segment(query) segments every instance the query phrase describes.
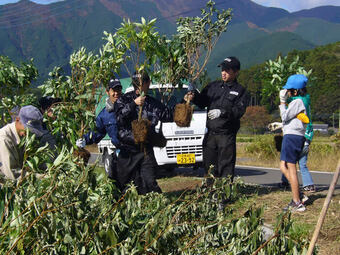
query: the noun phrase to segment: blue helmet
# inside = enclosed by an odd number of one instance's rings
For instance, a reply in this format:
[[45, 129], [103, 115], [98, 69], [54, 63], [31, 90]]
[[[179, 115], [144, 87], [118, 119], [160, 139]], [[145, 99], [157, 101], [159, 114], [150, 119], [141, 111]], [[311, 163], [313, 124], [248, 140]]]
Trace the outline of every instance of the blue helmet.
[[287, 89], [300, 89], [305, 88], [307, 83], [308, 79], [305, 75], [301, 74], [294, 74], [296, 75], [291, 75], [288, 79], [284, 87], [282, 88]]

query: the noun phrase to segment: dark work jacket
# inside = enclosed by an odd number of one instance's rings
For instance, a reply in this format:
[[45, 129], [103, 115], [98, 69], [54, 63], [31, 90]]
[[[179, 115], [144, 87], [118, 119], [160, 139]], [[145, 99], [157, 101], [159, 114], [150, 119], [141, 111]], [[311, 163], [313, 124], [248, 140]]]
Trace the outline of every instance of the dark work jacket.
[[[125, 149], [129, 151], [140, 151], [140, 146], [135, 144], [133, 135], [132, 130], [132, 121], [138, 119], [139, 108], [134, 101], [139, 95], [136, 94], [134, 90], [125, 94], [119, 98], [115, 104], [114, 111], [116, 115], [117, 119], [118, 127], [118, 138], [120, 142], [120, 148]], [[154, 132], [154, 128], [158, 123], [160, 121], [165, 122], [169, 122], [173, 121], [173, 110], [167, 107], [156, 99], [146, 94], [146, 98], [142, 110], [142, 118], [147, 119], [151, 122], [151, 132]], [[146, 146], [152, 146], [151, 144]]]
[[98, 115], [96, 119], [96, 132], [90, 131], [82, 137], [86, 140], [86, 144], [90, 144], [97, 143], [104, 138], [106, 134], [108, 134], [110, 138], [113, 145], [118, 146], [119, 140], [118, 142], [117, 133], [118, 133], [116, 117], [113, 111], [113, 105], [114, 104], [110, 103], [107, 99], [106, 106]]
[[212, 134], [230, 134], [234, 133], [236, 134], [240, 127], [240, 119], [245, 112], [249, 101], [249, 97], [246, 89], [236, 81], [226, 83], [222, 81], [215, 81], [208, 84], [201, 92], [195, 91], [195, 96], [192, 102], [201, 108], [207, 107], [207, 111], [214, 109], [221, 109], [221, 117], [211, 120], [207, 117], [207, 124], [208, 132]]

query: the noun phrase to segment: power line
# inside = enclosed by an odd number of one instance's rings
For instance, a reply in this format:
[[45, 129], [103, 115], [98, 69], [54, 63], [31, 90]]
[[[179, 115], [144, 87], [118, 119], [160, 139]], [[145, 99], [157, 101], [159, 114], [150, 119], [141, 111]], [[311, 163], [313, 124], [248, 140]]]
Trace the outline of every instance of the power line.
[[[30, 8], [27, 9], [22, 12], [18, 13], [18, 11], [14, 11], [14, 12], [9, 14], [9, 15], [0, 16], [0, 23], [9, 22], [13, 22], [27, 19], [27, 18], [39, 16], [43, 14], [44, 13], [60, 9], [65, 7], [66, 4], [74, 4], [78, 1], [82, 1], [80, 0], [69, 0], [68, 2], [64, 2], [64, 4], [60, 4], [51, 8], [45, 6], [41, 6], [36, 8], [31, 8], [33, 7], [31, 4]], [[23, 15], [32, 11], [33, 9], [34, 11], [34, 13], [30, 15], [22, 16]], [[4, 20], [9, 17], [13, 17], [15, 14], [16, 16], [16, 17], [9, 20], [10, 21]], [[21, 15], [19, 18], [18, 15]], [[43, 10], [40, 12], [38, 11]]]
[[84, 4], [74, 7], [70, 8], [64, 11], [51, 15], [48, 16], [43, 18], [27, 22], [17, 24], [13, 25], [0, 27], [0, 29], [8, 29], [16, 27], [20, 27], [21, 26], [38, 22], [50, 19], [52, 17], [58, 16], [65, 13], [69, 12], [73, 10], [78, 9], [86, 5]]
[[[203, 7], [199, 7], [197, 8], [193, 8], [186, 11], [181, 12], [176, 14], [164, 17], [158, 18], [157, 19], [158, 21], [181, 16], [185, 14], [192, 13], [190, 12], [201, 10], [202, 8]], [[100, 33], [103, 33], [103, 31], [102, 31], [92, 35], [81, 38], [80, 39], [79, 41], [86, 41], [92, 38], [96, 37], [100, 35]], [[220, 2], [215, 3], [215, 6], [220, 5], [226, 2], [222, 1]]]

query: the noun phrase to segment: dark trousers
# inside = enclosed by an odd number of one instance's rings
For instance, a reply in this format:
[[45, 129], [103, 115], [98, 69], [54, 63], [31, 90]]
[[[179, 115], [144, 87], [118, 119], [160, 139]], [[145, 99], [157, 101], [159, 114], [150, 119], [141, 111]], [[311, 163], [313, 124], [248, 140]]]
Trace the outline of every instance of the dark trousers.
[[216, 177], [230, 177], [233, 181], [236, 159], [236, 134], [212, 134], [206, 133], [203, 143], [203, 161], [206, 172], [207, 173], [211, 165], [213, 165], [213, 169], [212, 174]]
[[127, 183], [133, 182], [137, 186], [137, 190], [139, 194], [145, 194], [153, 191], [156, 192], [161, 193], [161, 190], [157, 183], [155, 174], [157, 163], [155, 159], [154, 154], [152, 149], [147, 149], [145, 152], [121, 150], [118, 156], [117, 163], [117, 178], [118, 184], [121, 190], [125, 190]]

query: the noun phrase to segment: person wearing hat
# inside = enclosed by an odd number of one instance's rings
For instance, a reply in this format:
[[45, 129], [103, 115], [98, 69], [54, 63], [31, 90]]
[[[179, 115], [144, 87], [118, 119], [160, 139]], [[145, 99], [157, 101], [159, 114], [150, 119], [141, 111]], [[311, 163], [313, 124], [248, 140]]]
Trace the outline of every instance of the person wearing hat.
[[[106, 91], [108, 96], [105, 106], [96, 118], [96, 131], [91, 131], [86, 134], [81, 138], [76, 141], [76, 145], [81, 148], [85, 148], [85, 145], [89, 145], [94, 143], [98, 143], [108, 134], [110, 138], [113, 145], [118, 146], [119, 142], [117, 136], [117, 124], [116, 117], [114, 111], [114, 107], [116, 102], [122, 93], [122, 86], [119, 79], [111, 79], [108, 84]], [[113, 152], [112, 157], [112, 163], [110, 169], [105, 169], [109, 178], [115, 179], [116, 167], [115, 159], [115, 155]]]
[[43, 117], [39, 109], [31, 105], [28, 105], [21, 108], [14, 122], [7, 125], [0, 129], [0, 174], [6, 178], [14, 180], [20, 177], [23, 163], [24, 147], [20, 147], [19, 145], [22, 137], [26, 136], [27, 129], [34, 134], [39, 138], [41, 143], [49, 142], [50, 147], [55, 145], [54, 139], [45, 139], [49, 136], [49, 132], [44, 128], [42, 123]]
[[134, 90], [124, 94], [117, 102], [115, 109], [118, 125], [118, 133], [120, 144], [120, 150], [117, 161], [118, 163], [118, 171], [120, 187], [123, 191], [132, 180], [137, 187], [138, 194], [145, 194], [151, 192], [162, 192], [157, 183], [155, 173], [157, 164], [152, 147], [156, 146], [152, 141], [148, 141], [144, 146], [144, 150], [141, 150], [140, 144], [135, 144], [132, 128], [132, 122], [138, 119], [140, 108], [142, 108], [142, 118], [149, 120], [151, 125], [148, 136], [153, 137], [149, 134], [155, 132], [155, 127], [159, 121], [166, 122], [171, 122], [173, 119], [173, 109], [171, 109], [156, 99], [147, 94], [151, 83], [151, 79], [147, 73], [143, 72], [143, 74], [135, 73], [132, 78], [132, 83]]
[[[304, 103], [302, 99], [298, 97], [306, 86], [307, 81], [307, 77], [301, 74], [296, 74], [289, 77], [285, 85], [279, 94], [280, 102], [279, 108], [282, 122], [283, 137], [280, 158], [280, 170], [288, 180], [291, 187], [292, 195], [292, 200], [284, 210], [290, 210], [294, 212], [301, 212], [306, 210], [299, 191], [299, 182], [297, 176], [296, 164], [300, 158], [305, 142], [306, 126], [309, 122], [309, 119], [306, 115], [307, 111]], [[288, 106], [285, 104], [289, 102]], [[293, 96], [295, 100], [292, 100]]]
[[203, 163], [207, 173], [209, 169], [213, 164], [213, 169], [212, 174], [216, 177], [230, 177], [232, 182], [233, 181], [236, 158], [236, 136], [240, 126], [240, 119], [244, 114], [249, 101], [249, 96], [245, 88], [237, 82], [237, 78], [240, 68], [240, 61], [235, 57], [227, 57], [217, 66], [221, 68], [221, 74], [222, 80], [217, 80], [208, 84], [200, 93], [196, 90], [189, 91], [184, 98], [184, 100], [189, 100], [201, 108], [207, 108], [207, 123], [206, 121], [207, 132], [203, 141]]
[[[311, 119], [311, 115], [310, 96], [307, 92], [306, 87], [302, 87], [296, 90], [296, 94], [298, 95], [287, 98], [287, 104], [296, 99], [300, 98], [303, 102], [306, 109], [306, 115], [307, 116], [303, 117], [303, 113], [301, 113], [296, 117], [308, 125], [306, 127], [305, 137], [305, 141], [303, 149], [298, 161], [301, 176], [302, 184], [302, 191], [311, 193], [316, 192], [316, 188], [312, 177], [309, 171], [307, 164], [308, 155], [309, 151], [309, 147], [314, 135], [313, 127]], [[284, 188], [289, 187], [289, 183], [286, 177], [282, 174], [281, 182], [279, 186]], [[293, 75], [290, 81], [293, 79], [302, 79], [306, 82], [300, 83], [303, 85], [308, 82], [308, 78], [301, 74], [298, 75], [294, 76]], [[309, 123], [303, 120], [308, 118]], [[291, 84], [293, 83], [288, 83]]]

